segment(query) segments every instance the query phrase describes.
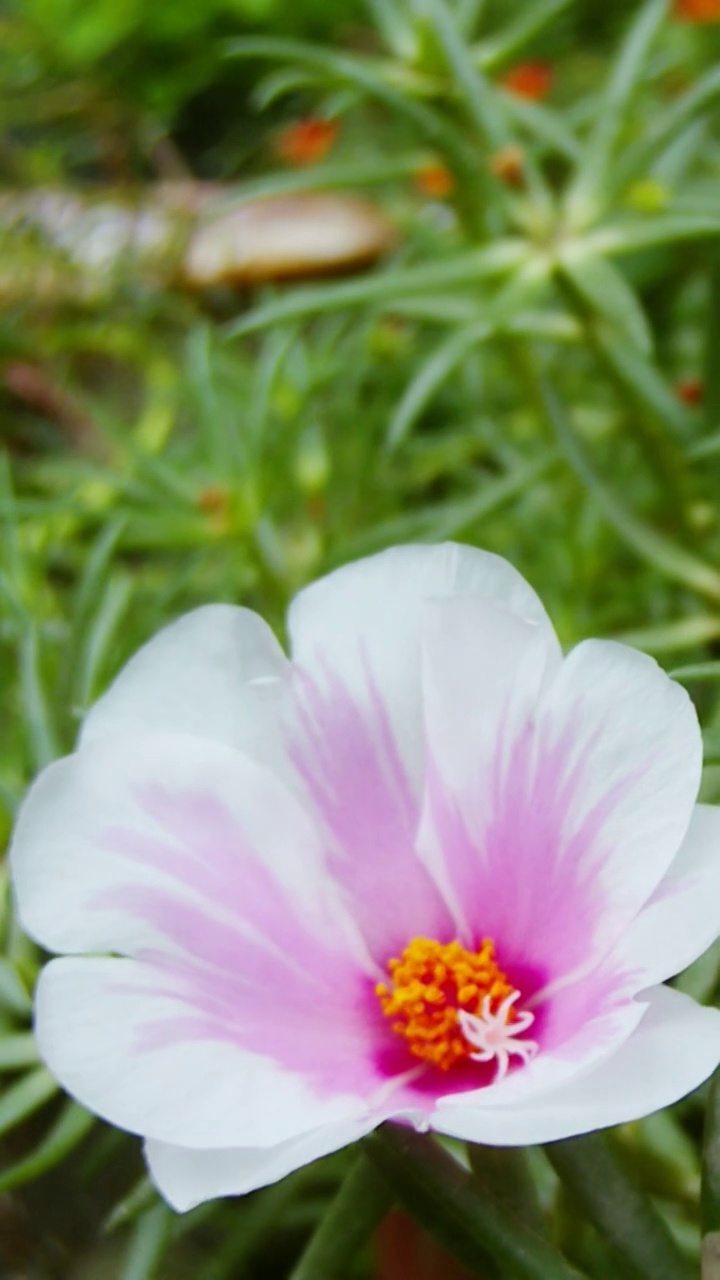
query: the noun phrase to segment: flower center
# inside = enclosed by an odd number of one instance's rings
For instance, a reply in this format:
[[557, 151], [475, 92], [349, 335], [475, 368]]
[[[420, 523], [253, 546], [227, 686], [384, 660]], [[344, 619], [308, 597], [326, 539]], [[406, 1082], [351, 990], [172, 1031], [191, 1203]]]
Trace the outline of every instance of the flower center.
[[539, 1048], [535, 1041], [519, 1039], [534, 1021], [534, 1014], [516, 1009], [520, 994], [496, 963], [494, 941], [486, 938], [477, 952], [470, 952], [457, 941], [442, 944], [432, 939], [418, 937], [411, 941], [399, 957], [389, 960], [387, 967], [391, 982], [378, 984], [375, 989], [384, 1015], [392, 1020], [392, 1030], [406, 1040], [411, 1053], [444, 1071], [466, 1060], [497, 1063], [497, 1080], [505, 1075], [512, 1054], [527, 1062]]

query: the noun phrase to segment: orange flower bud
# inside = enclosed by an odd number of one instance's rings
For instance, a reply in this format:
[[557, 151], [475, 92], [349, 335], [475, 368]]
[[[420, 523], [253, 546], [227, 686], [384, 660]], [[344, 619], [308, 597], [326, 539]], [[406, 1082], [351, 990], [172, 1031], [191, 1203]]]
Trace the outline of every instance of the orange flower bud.
[[500, 79], [500, 83], [506, 90], [515, 95], [533, 101], [542, 101], [547, 97], [552, 88], [554, 76], [552, 67], [546, 62], [537, 60], [520, 63], [510, 68]]
[[683, 403], [689, 406], [696, 406], [702, 403], [704, 395], [704, 385], [701, 379], [688, 377], [676, 384], [675, 390], [678, 397]]
[[490, 157], [489, 164], [492, 173], [502, 182], [506, 185], [518, 189], [523, 187], [525, 178], [524, 163], [524, 156], [521, 148], [513, 143], [504, 147]]
[[431, 161], [419, 168], [414, 175], [415, 188], [423, 195], [437, 199], [447, 198], [452, 192], [455, 184], [453, 176], [444, 164], [438, 161]]
[[720, 22], [720, 0], [675, 0], [674, 13], [675, 18], [683, 22], [700, 24], [707, 23]]
[[312, 165], [323, 160], [336, 142], [339, 132], [339, 125], [334, 121], [318, 117], [308, 117], [289, 126], [280, 134], [277, 144], [277, 152], [285, 162], [295, 167], [300, 167]]

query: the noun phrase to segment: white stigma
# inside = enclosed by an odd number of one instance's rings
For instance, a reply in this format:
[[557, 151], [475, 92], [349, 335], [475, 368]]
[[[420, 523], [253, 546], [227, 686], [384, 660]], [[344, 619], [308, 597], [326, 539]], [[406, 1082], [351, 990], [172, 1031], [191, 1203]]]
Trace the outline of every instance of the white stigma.
[[515, 1055], [525, 1063], [529, 1062], [538, 1051], [539, 1046], [535, 1041], [517, 1039], [534, 1023], [534, 1014], [528, 1011], [520, 1011], [512, 1022], [508, 1021], [514, 1004], [520, 997], [520, 992], [516, 990], [506, 997], [493, 1014], [491, 997], [487, 994], [483, 999], [479, 1016], [460, 1009], [458, 1016], [460, 1028], [466, 1040], [480, 1052], [470, 1054], [471, 1060], [479, 1062], [497, 1062], [496, 1082], [504, 1078], [509, 1068], [511, 1055]]

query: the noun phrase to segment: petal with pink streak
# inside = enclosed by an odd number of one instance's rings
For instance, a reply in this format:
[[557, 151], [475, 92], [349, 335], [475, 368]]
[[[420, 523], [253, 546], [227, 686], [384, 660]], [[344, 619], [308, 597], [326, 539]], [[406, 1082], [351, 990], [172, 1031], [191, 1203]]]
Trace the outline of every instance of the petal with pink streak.
[[396, 547], [339, 569], [300, 592], [290, 608], [288, 623], [293, 658], [321, 689], [329, 671], [356, 704], [362, 707], [367, 699], [367, 673], [371, 672], [375, 692], [382, 704], [409, 778], [419, 787], [424, 765], [421, 677], [421, 625], [426, 600], [463, 594], [502, 603], [511, 611], [540, 625], [557, 646], [552, 627], [537, 594], [509, 563], [498, 556], [466, 546], [448, 543], [432, 546], [411, 545]]
[[[82, 957], [53, 960], [42, 972], [37, 994], [36, 1033], [41, 1057], [72, 1096], [114, 1125], [164, 1142], [203, 1149], [232, 1146], [274, 1146], [317, 1127], [348, 1123], [368, 1114], [368, 1098], [353, 1094], [339, 1078], [332, 1088], [318, 1089], [299, 1070], [279, 1064], [269, 1053], [256, 1052], [233, 1040], [214, 1035], [211, 1023], [218, 1015], [217, 1008], [198, 1009], [196, 992], [176, 972], [160, 973], [150, 964], [131, 960]], [[312, 1038], [313, 1024], [285, 1026], [286, 1040]], [[269, 1034], [275, 1021], [284, 1023], [285, 1012], [264, 1000]]]
[[420, 810], [420, 785], [425, 751], [421, 707], [421, 623], [426, 599], [456, 594], [500, 600], [535, 621], [535, 629], [559, 653], [552, 629], [536, 594], [507, 562], [483, 552], [449, 544], [437, 547], [403, 546], [339, 570], [303, 591], [291, 607], [289, 622], [296, 673], [296, 703], [290, 723], [291, 756], [325, 832], [330, 866], [373, 953], [383, 965], [419, 933], [448, 940], [458, 933], [457, 915], [450, 912], [429, 871], [417, 861], [415, 846]]
[[155, 890], [206, 915], [210, 933], [214, 923], [230, 922], [246, 934], [264, 937], [281, 950], [299, 946], [298, 921], [303, 921], [302, 939], [321, 938], [338, 953], [359, 947], [356, 928], [347, 915], [327, 873], [317, 832], [295, 798], [266, 770], [232, 749], [194, 737], [159, 733], [136, 738], [108, 738], [52, 766], [37, 781], [25, 801], [10, 851], [20, 914], [27, 931], [55, 951], [115, 950], [132, 954], [145, 947], [163, 944], [156, 928], [145, 926], [123, 895]]
[[[473, 658], [472, 638], [480, 624], [479, 611], [466, 602], [464, 624], [454, 603], [438, 607], [427, 635], [426, 702], [430, 751], [422, 841], [423, 855], [453, 889], [454, 900], [465, 905], [469, 931], [496, 940], [500, 963], [527, 996], [561, 978], [591, 972], [625, 930], [665, 873], [687, 829], [700, 780], [701, 745], [695, 712], [686, 694], [649, 658], [612, 642], [587, 642], [574, 649], [550, 681], [539, 682], [536, 662], [513, 659], [504, 664], [497, 648], [488, 662], [481, 646]], [[474, 779], [467, 773], [468, 758], [477, 766]], [[463, 708], [456, 691], [468, 690]]]
[[362, 691], [350, 691], [334, 671], [327, 670], [320, 685], [310, 675], [296, 670], [295, 732], [291, 737], [291, 755], [322, 834], [329, 868], [374, 957], [382, 967], [417, 934], [450, 939], [457, 931], [451, 914], [428, 870], [418, 860], [414, 850], [420, 806], [389, 724], [388, 711], [368, 669]]
[[667, 987], [656, 987], [647, 993], [648, 1009], [634, 1032], [623, 1040], [616, 1052], [604, 1057], [591, 1071], [577, 1073], [573, 1080], [558, 1079], [557, 1086], [515, 1105], [492, 1106], [501, 1088], [486, 1091], [487, 1106], [471, 1098], [442, 1100], [431, 1122], [436, 1131], [465, 1140], [503, 1146], [530, 1145], [550, 1142], [635, 1120], [676, 1102], [699, 1086], [713, 1071], [720, 1060], [720, 1011], [699, 1006], [691, 999]]
[[149, 1054], [207, 1041], [260, 1055], [301, 1076], [322, 1096], [341, 1091], [368, 1099], [386, 1090], [398, 1067], [394, 1036], [379, 1011], [373, 983], [380, 977], [327, 872], [316, 833], [295, 799], [267, 772], [233, 750], [195, 738], [160, 734], [140, 739], [103, 741], [56, 767], [38, 783], [25, 808], [13, 851], [21, 915], [32, 934], [56, 949], [116, 950], [144, 961], [156, 979], [155, 997], [175, 1001], [175, 1010], [144, 1030], [143, 1046]]

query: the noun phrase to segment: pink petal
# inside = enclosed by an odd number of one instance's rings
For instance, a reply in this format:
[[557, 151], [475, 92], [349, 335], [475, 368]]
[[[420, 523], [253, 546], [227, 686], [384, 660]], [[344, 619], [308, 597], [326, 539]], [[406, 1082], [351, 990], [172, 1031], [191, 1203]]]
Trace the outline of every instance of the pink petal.
[[341, 569], [301, 592], [290, 609], [289, 626], [297, 675], [297, 702], [291, 734], [293, 760], [325, 830], [330, 866], [373, 953], [383, 965], [419, 933], [450, 939], [458, 928], [428, 870], [418, 863], [415, 851], [424, 755], [421, 698], [421, 623], [426, 598], [458, 593], [501, 600], [536, 620], [536, 630], [552, 636], [552, 629], [534, 592], [507, 562], [483, 552], [450, 544], [437, 547], [400, 547]]
[[469, 932], [495, 940], [501, 965], [526, 996], [557, 980], [591, 972], [631, 922], [667, 870], [687, 828], [699, 784], [701, 748], [696, 716], [688, 697], [649, 658], [611, 642], [588, 642], [576, 647], [550, 681], [538, 657], [538, 642], [528, 630], [525, 645], [508, 641], [508, 627], [497, 626], [483, 643], [481, 606], [464, 601], [464, 620], [457, 604], [438, 606], [427, 634], [427, 733], [432, 756], [427, 781], [422, 850], [438, 878], [464, 909]]
[[426, 600], [464, 594], [502, 603], [511, 611], [536, 622], [552, 635], [552, 627], [535, 592], [506, 560], [483, 551], [449, 542], [438, 546], [400, 546], [344, 567], [306, 588], [293, 600], [288, 619], [293, 659], [321, 687], [328, 670], [359, 706], [367, 697], [367, 673], [372, 673], [377, 696], [386, 710], [390, 726], [411, 781], [420, 784], [424, 761], [421, 692], [421, 626]]
[[[318, 1090], [299, 1072], [241, 1044], [209, 1034], [176, 1036], [176, 1026], [192, 1013], [181, 983], [165, 979], [164, 988], [152, 966], [125, 959], [65, 958], [51, 962], [42, 973], [37, 995], [36, 1030], [40, 1055], [68, 1092], [97, 1114], [120, 1127], [162, 1141], [188, 1147], [273, 1146], [320, 1126], [348, 1123], [368, 1114], [367, 1102], [338, 1084], [334, 1089]], [[282, 1011], [268, 1010], [268, 1017], [282, 1018]]]
[[[469, 1099], [441, 1103], [431, 1123], [437, 1131], [468, 1141], [511, 1146], [551, 1142], [609, 1126], [630, 1122], [674, 1103], [700, 1085], [720, 1062], [720, 1011], [701, 1007], [689, 998], [663, 986], [648, 992], [649, 1007], [634, 1033], [623, 1041], [618, 1050], [585, 1074], [579, 1072], [574, 1080], [562, 1081], [542, 1095], [512, 1106], [470, 1105]], [[496, 1090], [486, 1091], [488, 1105]]]

